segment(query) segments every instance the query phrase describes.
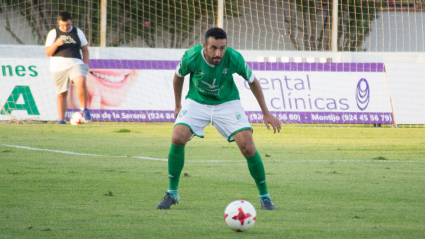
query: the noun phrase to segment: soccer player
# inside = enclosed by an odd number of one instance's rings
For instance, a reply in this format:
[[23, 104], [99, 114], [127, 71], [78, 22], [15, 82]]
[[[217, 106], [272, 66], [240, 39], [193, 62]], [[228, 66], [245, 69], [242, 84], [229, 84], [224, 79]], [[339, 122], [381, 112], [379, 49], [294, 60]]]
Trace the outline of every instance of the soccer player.
[[[249, 171], [258, 187], [261, 207], [266, 210], [274, 210], [276, 206], [272, 203], [267, 187], [264, 168], [261, 157], [255, 147], [252, 135], [252, 128], [241, 104], [238, 90], [231, 75], [236, 73], [243, 77], [248, 83], [261, 108], [263, 115], [263, 120], [269, 130], [271, 125], [275, 133], [281, 129], [281, 122], [268, 111], [260, 85], [249, 66], [245, 62], [240, 53], [227, 46], [227, 36], [224, 30], [217, 28], [211, 28], [206, 33], [204, 43], [193, 47], [186, 51], [176, 69], [174, 77], [175, 111], [176, 120], [172, 136], [172, 142], [168, 158], [169, 187], [163, 200], [157, 205], [157, 209], [169, 209], [171, 205], [179, 202], [178, 188], [179, 178], [184, 165], [184, 151], [186, 143], [195, 135], [202, 138], [204, 137], [203, 129], [211, 122], [223, 137], [230, 142], [235, 141], [247, 161]], [[182, 107], [181, 103], [182, 89], [185, 75], [190, 74], [190, 82], [189, 91]]]
[[67, 98], [70, 82], [76, 86], [77, 90], [77, 94], [80, 102], [81, 110], [86, 121], [90, 121], [91, 117], [88, 109], [87, 108], [87, 93], [86, 76], [89, 70], [88, 61], [89, 63], [89, 53], [87, 45], [88, 43], [84, 34], [80, 29], [72, 27], [73, 21], [69, 12], [61, 12], [58, 17], [58, 27], [50, 31], [46, 39], [46, 55], [51, 57], [50, 69], [51, 71], [52, 80], [55, 86], [57, 94], [57, 103], [59, 118], [58, 124], [66, 124], [65, 118], [65, 114], [67, 107]]

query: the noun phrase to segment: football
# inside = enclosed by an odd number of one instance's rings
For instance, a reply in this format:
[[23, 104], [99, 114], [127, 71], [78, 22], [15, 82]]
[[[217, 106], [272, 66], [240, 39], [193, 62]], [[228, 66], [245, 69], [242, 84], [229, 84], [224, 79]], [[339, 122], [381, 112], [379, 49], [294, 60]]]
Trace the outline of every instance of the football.
[[85, 123], [85, 121], [82, 113], [80, 112], [76, 112], [71, 116], [70, 121], [70, 123], [73, 125], [80, 125]]
[[253, 226], [256, 221], [256, 211], [254, 207], [250, 202], [243, 200], [237, 200], [230, 203], [226, 208], [224, 212], [224, 220], [227, 226], [231, 229], [238, 232], [243, 232], [249, 230]]

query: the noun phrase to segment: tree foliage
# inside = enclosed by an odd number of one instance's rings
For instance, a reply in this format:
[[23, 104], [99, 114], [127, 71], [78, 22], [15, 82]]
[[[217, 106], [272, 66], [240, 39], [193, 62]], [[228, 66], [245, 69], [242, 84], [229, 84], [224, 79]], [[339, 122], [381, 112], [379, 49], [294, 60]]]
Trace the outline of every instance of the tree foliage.
[[[0, 13], [5, 14], [8, 28], [9, 24], [8, 13], [9, 15], [11, 10], [15, 11], [24, 17], [31, 28], [31, 32], [39, 44], [44, 44], [47, 35], [50, 30], [57, 27], [57, 17], [61, 11], [66, 11], [70, 12], [74, 20], [74, 26], [83, 29], [92, 28], [99, 24], [99, 11], [92, 9], [96, 9], [100, 8], [99, 1], [81, 0], [68, 0], [64, 1], [52, 0], [3, 0], [0, 6]], [[93, 31], [91, 37], [88, 38], [89, 41], [98, 38], [98, 31]], [[22, 44], [26, 44], [23, 42], [18, 40]], [[11, 28], [9, 32], [14, 31]]]
[[[157, 42], [162, 40], [164, 47], [180, 48], [185, 41], [187, 45], [191, 45], [192, 41], [188, 40], [188, 36], [194, 31], [197, 25], [201, 22], [212, 25], [216, 20], [217, 0], [206, 0], [202, 1], [194, 0], [168, 0], [164, 1], [152, 0], [107, 0], [107, 41], [109, 46], [118, 46], [129, 43], [137, 38], [143, 39], [149, 47], [156, 47]], [[0, 12], [5, 14], [8, 21], [7, 12], [11, 9], [16, 11], [26, 19], [31, 28], [33, 36], [37, 39], [39, 44], [44, 44], [47, 35], [49, 31], [57, 26], [57, 17], [60, 12], [65, 11], [70, 12], [74, 20], [74, 26], [80, 28], [85, 32], [89, 42], [92, 46], [96, 46], [100, 44], [100, 32], [101, 0], [3, 0], [0, 8]], [[166, 39], [160, 36], [165, 34], [169, 34]], [[15, 39], [22, 44], [25, 44], [18, 39], [15, 34]], [[232, 1], [225, 1], [228, 5], [232, 4]], [[13, 35], [13, 29], [7, 30]]]
[[[218, 0], [166, 0], [162, 1], [154, 0], [107, 0], [107, 46], [123, 46], [140, 39], [149, 47], [159, 47], [180, 48], [192, 46], [201, 34], [194, 34], [195, 31], [202, 31], [216, 22]], [[100, 42], [100, 32], [101, 0], [2, 0], [0, 7], [0, 12], [6, 15], [6, 29], [18, 43], [25, 44], [14, 32], [9, 23], [8, 11], [13, 10], [23, 16], [31, 27], [31, 32], [39, 44], [43, 44], [49, 31], [57, 26], [57, 16], [62, 11], [67, 11], [71, 13], [74, 19], [74, 25], [84, 31], [91, 46], [98, 46]], [[282, 5], [288, 36], [296, 50], [317, 51], [331, 50], [332, 0], [278, 0]], [[380, 9], [386, 6], [387, 1], [367, 0], [338, 0], [338, 51], [363, 51], [363, 43], [371, 31], [371, 24], [379, 15]], [[237, 5], [243, 4], [242, 0], [225, 0], [226, 14], [240, 17], [244, 14]]]
[[[332, 0], [281, 0], [282, 6], [289, 6], [287, 11], [285, 11], [285, 22], [289, 23], [288, 31], [290, 39], [296, 50], [310, 50], [314, 51], [321, 50], [331, 50], [332, 18], [333, 11]], [[338, 28], [337, 45], [338, 51], [363, 51], [363, 44], [366, 37], [371, 33], [371, 23], [379, 17], [379, 11], [386, 6], [386, 1], [364, 0], [338, 0]], [[303, 42], [301, 45], [297, 37], [298, 30], [302, 34]], [[319, 25], [318, 18], [319, 13], [323, 20]], [[320, 35], [318, 35], [320, 29]]]

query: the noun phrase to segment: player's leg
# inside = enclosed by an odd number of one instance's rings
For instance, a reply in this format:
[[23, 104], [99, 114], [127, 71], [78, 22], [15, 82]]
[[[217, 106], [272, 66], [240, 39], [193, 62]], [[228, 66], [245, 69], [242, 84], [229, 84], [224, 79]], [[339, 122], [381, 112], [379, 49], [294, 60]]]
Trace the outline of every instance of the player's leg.
[[67, 108], [67, 99], [70, 82], [69, 84], [69, 69], [65, 70], [56, 72], [51, 72], [51, 78], [56, 90], [57, 96], [57, 106], [59, 118], [58, 124], [66, 124], [65, 117], [66, 112]]
[[180, 124], [175, 126], [172, 137], [172, 142], [169, 153], [168, 160], [169, 185], [169, 191], [176, 191], [178, 188], [178, 186], [180, 175], [184, 166], [184, 149], [186, 144], [191, 138], [193, 134], [189, 127], [185, 125]]
[[80, 102], [81, 108], [87, 108], [87, 89], [86, 80], [86, 76], [80, 75], [73, 78], [72, 81], [76, 87], [76, 90], [77, 96]]
[[192, 131], [188, 126], [181, 124], [175, 126], [173, 131], [172, 138], [172, 142], [169, 153], [168, 158], [168, 167], [169, 187], [163, 200], [157, 205], [157, 209], [169, 209], [173, 205], [178, 203], [180, 198], [178, 194], [178, 186], [181, 173], [184, 166], [184, 151], [186, 143], [190, 140], [193, 135]]
[[269, 192], [268, 191], [266, 181], [264, 166], [260, 155], [257, 151], [252, 137], [252, 132], [249, 128], [238, 132], [233, 135], [234, 138], [241, 152], [247, 160], [249, 171], [254, 180], [259, 191], [260, 202], [263, 209], [268, 210], [273, 210], [276, 208], [271, 201]]
[[252, 128], [241, 104], [239, 100], [236, 100], [228, 102], [216, 106], [214, 112], [214, 117], [213, 121], [216, 128], [222, 136], [230, 142], [235, 141], [247, 161], [249, 171], [255, 182], [259, 191], [261, 204], [263, 209], [270, 210], [276, 209], [271, 201], [267, 187], [263, 163], [260, 155], [256, 150], [252, 135]]
[[58, 124], [66, 124], [65, 121], [65, 115], [67, 108], [67, 99], [68, 91], [67, 91], [57, 94], [57, 105], [59, 117], [59, 121]]
[[86, 76], [88, 72], [89, 69], [87, 65], [83, 64], [78, 64], [80, 65], [76, 65], [71, 68], [70, 76], [72, 80], [70, 81], [76, 86], [76, 90], [78, 98], [80, 102], [81, 110], [86, 121], [91, 121], [91, 117], [88, 109], [87, 108], [87, 101], [88, 97], [86, 80]]
[[178, 203], [179, 199], [179, 196], [177, 192], [181, 173], [184, 165], [184, 158], [185, 156], [184, 151], [186, 143], [195, 135], [199, 137], [203, 138], [204, 134], [203, 130], [210, 120], [210, 116], [211, 110], [206, 106], [200, 104], [188, 99], [185, 102], [176, 120], [172, 138], [172, 142], [169, 153], [168, 160], [169, 187], [164, 198], [157, 206], [158, 209], [169, 209], [171, 205]]
[[265, 172], [261, 157], [257, 151], [253, 139], [251, 130], [244, 130], [237, 132], [234, 136], [235, 140], [241, 152], [247, 160], [249, 171], [255, 182], [259, 191], [260, 195], [264, 195], [268, 194], [267, 184], [265, 178]]
[[252, 131], [247, 129], [248, 130], [244, 130], [237, 132], [234, 136], [235, 140], [241, 152], [247, 160], [249, 171], [255, 182], [259, 191], [259, 195], [267, 195], [268, 193], [267, 185], [266, 183], [265, 172], [263, 164], [261, 157], [257, 151], [252, 137]]

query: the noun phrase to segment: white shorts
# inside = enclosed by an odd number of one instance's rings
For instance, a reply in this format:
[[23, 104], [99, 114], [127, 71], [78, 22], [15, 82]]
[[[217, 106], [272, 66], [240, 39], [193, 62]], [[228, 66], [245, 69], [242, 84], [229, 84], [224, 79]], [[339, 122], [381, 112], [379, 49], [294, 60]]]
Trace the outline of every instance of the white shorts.
[[73, 85], [72, 79], [73, 79], [78, 76], [86, 76], [89, 70], [89, 66], [85, 64], [77, 64], [65, 70], [55, 72], [51, 72], [52, 82], [54, 83], [56, 90], [57, 94], [59, 94], [68, 91], [70, 86], [70, 81]]
[[236, 133], [245, 129], [250, 129], [252, 132], [252, 128], [248, 120], [248, 118], [239, 100], [235, 100], [216, 105], [207, 105], [198, 103], [190, 99], [186, 99], [180, 112], [176, 119], [175, 124], [176, 125], [182, 124], [188, 126], [191, 130], [193, 134], [191, 138], [195, 135], [202, 138], [204, 137], [204, 133], [203, 129], [211, 122], [223, 137], [230, 142], [235, 141], [233, 135]]

